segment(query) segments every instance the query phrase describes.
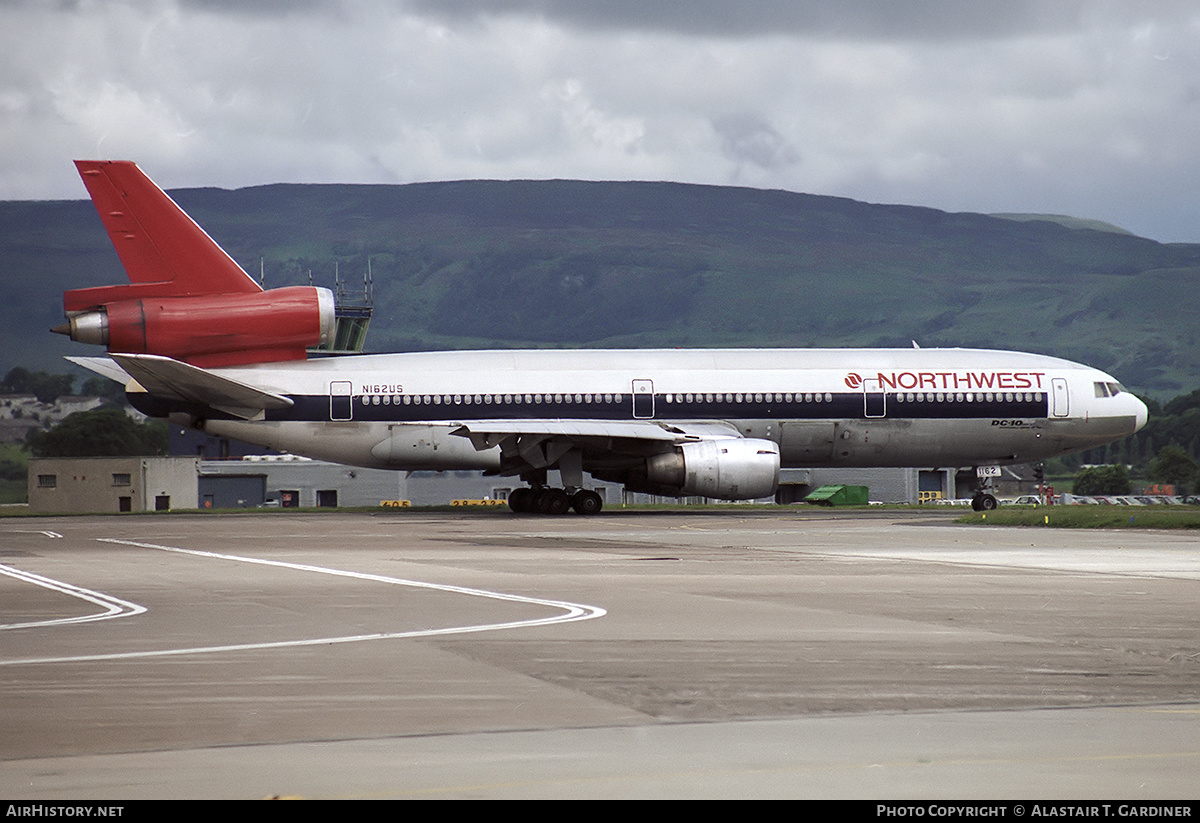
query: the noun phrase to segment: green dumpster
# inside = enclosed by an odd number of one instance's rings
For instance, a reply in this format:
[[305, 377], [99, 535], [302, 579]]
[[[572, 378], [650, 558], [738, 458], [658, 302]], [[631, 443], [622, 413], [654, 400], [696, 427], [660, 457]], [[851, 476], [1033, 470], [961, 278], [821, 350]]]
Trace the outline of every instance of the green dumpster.
[[831, 506], [863, 506], [868, 505], [868, 487], [851, 485], [826, 485], [818, 488], [804, 498], [804, 502], [820, 505]]

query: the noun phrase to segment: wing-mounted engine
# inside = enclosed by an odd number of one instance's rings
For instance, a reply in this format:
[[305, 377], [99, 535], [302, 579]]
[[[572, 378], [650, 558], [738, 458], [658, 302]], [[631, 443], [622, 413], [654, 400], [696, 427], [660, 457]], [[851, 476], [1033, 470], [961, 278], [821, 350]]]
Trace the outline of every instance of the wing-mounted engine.
[[773, 496], [778, 486], [780, 463], [779, 445], [768, 440], [723, 438], [679, 444], [671, 451], [651, 456], [646, 461], [646, 486], [641, 487], [637, 481], [627, 482], [627, 486], [636, 491], [679, 496], [694, 495], [717, 499], [734, 500], [754, 499]]
[[68, 322], [54, 330], [81, 342], [105, 345], [111, 353], [161, 355], [204, 367], [303, 359], [307, 349], [331, 342], [336, 324], [333, 294], [328, 289], [300, 286], [264, 291], [231, 257], [133, 163], [122, 161], [77, 161], [76, 165], [131, 283], [65, 291], [64, 308]]

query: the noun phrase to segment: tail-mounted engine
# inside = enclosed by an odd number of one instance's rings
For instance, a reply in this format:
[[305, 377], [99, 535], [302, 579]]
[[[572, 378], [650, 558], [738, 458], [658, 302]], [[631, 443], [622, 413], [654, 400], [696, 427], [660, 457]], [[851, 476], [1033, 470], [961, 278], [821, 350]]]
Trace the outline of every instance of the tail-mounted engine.
[[63, 295], [70, 321], [54, 330], [69, 335], [74, 341], [107, 346], [108, 352], [163, 355], [203, 367], [304, 359], [307, 349], [332, 341], [336, 321], [333, 292], [324, 288], [297, 286], [253, 293], [202, 295], [178, 297], [148, 297], [117, 300], [91, 309], [71, 311], [73, 291]]

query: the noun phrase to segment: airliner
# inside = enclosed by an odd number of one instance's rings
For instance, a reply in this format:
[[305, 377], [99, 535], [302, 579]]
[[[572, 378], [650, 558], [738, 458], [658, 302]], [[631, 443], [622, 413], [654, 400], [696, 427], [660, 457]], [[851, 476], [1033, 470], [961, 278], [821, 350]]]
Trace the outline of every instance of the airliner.
[[335, 304], [330, 290], [309, 286], [264, 290], [131, 161], [77, 161], [76, 165], [130, 279], [128, 284], [82, 288], [63, 293], [67, 322], [55, 330], [77, 341], [106, 346], [107, 357], [71, 357], [73, 361], [124, 384], [130, 404], [144, 413], [209, 433], [301, 455], [357, 466], [410, 471], [472, 469], [522, 480], [507, 501], [514, 512], [598, 514], [603, 502], [584, 476], [623, 484], [629, 491], [743, 501], [773, 496], [783, 467], [974, 467], [982, 480], [972, 502], [978, 510], [997, 506], [985, 480], [1005, 464], [1036, 462], [1116, 441], [1142, 428], [1148, 408], [1110, 375], [1078, 363], [1039, 354], [977, 349], [743, 349], [454, 351], [318, 357], [309, 351], [333, 335]]

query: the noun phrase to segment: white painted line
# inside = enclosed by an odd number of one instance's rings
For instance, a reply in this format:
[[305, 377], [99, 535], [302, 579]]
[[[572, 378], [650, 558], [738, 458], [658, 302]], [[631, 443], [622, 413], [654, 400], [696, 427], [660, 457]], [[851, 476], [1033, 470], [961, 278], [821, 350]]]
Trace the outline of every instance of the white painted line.
[[191, 555], [337, 576], [512, 602], [542, 606], [563, 610], [563, 614], [548, 617], [499, 623], [493, 623], [398, 632], [302, 639], [286, 641], [172, 649], [52, 658], [32, 658], [13, 660], [0, 660], [0, 666], [42, 663], [80, 662], [176, 656], [209, 653], [349, 643], [376, 640], [428, 637], [550, 625], [587, 620], [603, 617], [607, 612], [599, 607], [464, 587], [410, 580], [290, 562], [232, 555], [116, 539], [101, 538], [104, 542]]
[[0, 573], [11, 577], [84, 600], [104, 608], [104, 612], [73, 617], [20, 623], [0, 624], [0, 630], [67, 625], [138, 615], [147, 611], [145, 607], [108, 595], [83, 588], [78, 586], [0, 564]]

